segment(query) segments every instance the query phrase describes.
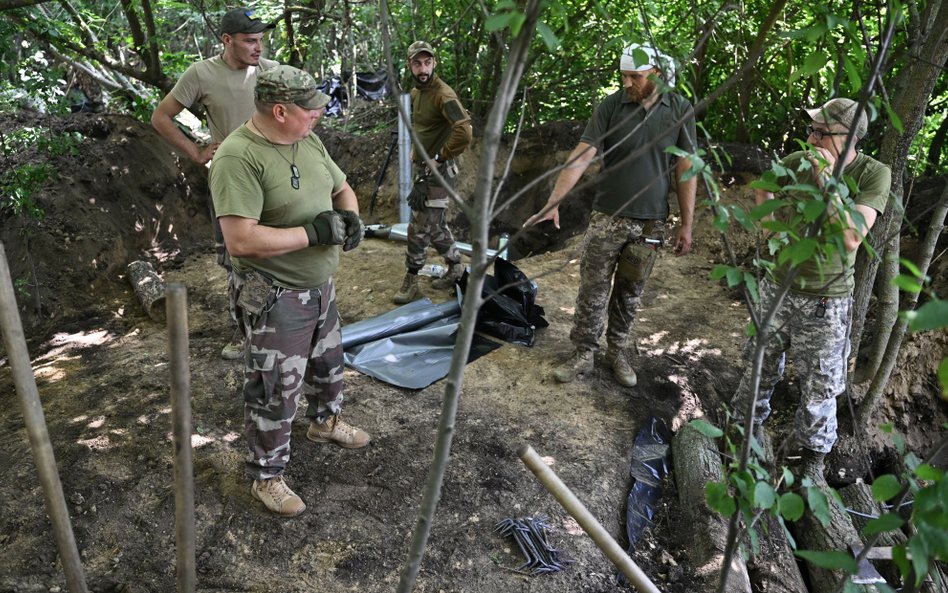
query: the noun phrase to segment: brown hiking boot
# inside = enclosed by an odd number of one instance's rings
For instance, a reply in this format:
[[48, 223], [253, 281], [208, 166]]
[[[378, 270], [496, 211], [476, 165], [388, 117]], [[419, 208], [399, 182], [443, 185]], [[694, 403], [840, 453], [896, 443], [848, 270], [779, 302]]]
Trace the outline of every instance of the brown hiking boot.
[[421, 294], [417, 274], [413, 274], [409, 272], [405, 277], [402, 285], [400, 289], [393, 298], [393, 302], [396, 304], [407, 304], [419, 298]]
[[330, 417], [323, 423], [312, 422], [306, 436], [311, 441], [321, 443], [332, 443], [344, 448], [352, 449], [364, 447], [370, 442], [370, 435], [365, 431], [347, 424], [336, 414]]
[[613, 371], [616, 381], [620, 384], [627, 387], [634, 387], [637, 383], [637, 376], [629, 361], [625, 349], [610, 349], [607, 354], [606, 360]]
[[592, 371], [594, 367], [594, 353], [591, 351], [577, 350], [570, 358], [554, 370], [554, 377], [558, 383], [567, 383], [571, 382], [579, 376], [582, 376]]
[[458, 280], [460, 279], [464, 272], [464, 266], [460, 263], [448, 265], [448, 269], [443, 277], [433, 280], [431, 285], [433, 289], [439, 290], [452, 289]]
[[306, 507], [301, 498], [290, 489], [281, 475], [265, 480], [255, 480], [251, 489], [252, 496], [262, 502], [271, 512], [284, 517], [292, 517], [298, 515], [304, 511]]

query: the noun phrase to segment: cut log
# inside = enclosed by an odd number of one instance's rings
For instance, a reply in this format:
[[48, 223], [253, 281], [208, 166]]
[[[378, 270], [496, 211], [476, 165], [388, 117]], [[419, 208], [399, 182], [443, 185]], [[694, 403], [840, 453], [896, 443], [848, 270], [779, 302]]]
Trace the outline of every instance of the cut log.
[[[803, 516], [791, 527], [798, 542], [798, 549], [823, 552], [832, 551], [851, 553], [851, 546], [861, 547], [865, 544], [860, 540], [859, 535], [848, 515], [835, 501], [826, 482], [821, 480], [820, 486], [829, 501], [828, 507], [830, 520], [826, 527], [807, 509]], [[843, 571], [820, 568], [807, 561], [804, 566], [808, 575], [812, 593], [834, 593], [837, 589], [837, 584], [844, 578], [849, 578]], [[849, 590], [864, 593], [874, 593], [878, 591], [874, 585], [858, 584]]]
[[[755, 590], [765, 593], [808, 593], [797, 559], [782, 527], [776, 518], [768, 514], [763, 517], [757, 527], [760, 544], [759, 554], [752, 556], [747, 563], [751, 579], [756, 586]], [[762, 439], [762, 446], [767, 466], [773, 466], [774, 453], [770, 436], [765, 428], [761, 427], [758, 433]], [[770, 468], [772, 474], [777, 469]]]
[[[689, 425], [684, 425], [679, 430], [673, 440], [674, 467], [679, 498], [686, 517], [685, 523], [692, 527], [688, 553], [692, 563], [696, 568], [696, 575], [712, 587], [706, 590], [714, 590], [723, 566], [727, 532], [727, 520], [708, 506], [705, 499], [705, 485], [710, 482], [719, 482], [724, 478], [720, 456], [714, 440], [703, 435]], [[749, 593], [751, 589], [747, 568], [740, 554], [734, 553], [725, 590], [728, 593]]]
[[127, 277], [132, 286], [137, 297], [145, 311], [151, 319], [159, 323], [165, 323], [165, 285], [150, 263], [142, 261], [133, 261], [126, 267]]

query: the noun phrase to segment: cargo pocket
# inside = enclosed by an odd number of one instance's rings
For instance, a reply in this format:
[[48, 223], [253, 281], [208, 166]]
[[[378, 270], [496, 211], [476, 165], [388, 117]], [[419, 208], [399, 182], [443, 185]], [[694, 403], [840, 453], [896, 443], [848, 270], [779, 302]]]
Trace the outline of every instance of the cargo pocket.
[[645, 245], [641, 243], [629, 243], [623, 249], [620, 255], [617, 270], [617, 275], [624, 280], [630, 283], [637, 283], [645, 281], [649, 276], [657, 256], [657, 250]]

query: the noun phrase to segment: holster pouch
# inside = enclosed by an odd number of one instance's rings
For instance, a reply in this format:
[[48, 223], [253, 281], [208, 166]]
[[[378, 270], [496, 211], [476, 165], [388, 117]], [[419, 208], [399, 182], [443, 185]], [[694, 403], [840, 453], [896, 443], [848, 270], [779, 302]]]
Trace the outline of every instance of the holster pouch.
[[646, 280], [649, 276], [657, 256], [657, 250], [643, 243], [636, 242], [626, 244], [620, 254], [616, 274], [625, 280], [633, 283]]
[[424, 189], [428, 184], [416, 182], [406, 199], [409, 206], [412, 210], [421, 210], [424, 206], [427, 198]]
[[241, 284], [238, 292], [237, 305], [247, 313], [252, 316], [259, 316], [266, 305], [270, 291], [272, 287], [272, 280], [256, 270], [252, 270], [248, 272], [240, 274]]

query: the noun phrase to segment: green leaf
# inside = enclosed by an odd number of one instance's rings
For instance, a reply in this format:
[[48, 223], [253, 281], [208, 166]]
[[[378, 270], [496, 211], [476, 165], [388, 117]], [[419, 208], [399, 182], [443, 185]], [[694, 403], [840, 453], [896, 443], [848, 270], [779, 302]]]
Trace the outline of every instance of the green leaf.
[[825, 527], [829, 527], [831, 520], [827, 498], [820, 488], [812, 485], [806, 488], [807, 498], [808, 505], [812, 513], [820, 522]]
[[844, 55], [843, 66], [849, 80], [851, 88], [858, 89], [863, 86], [862, 69], [856, 65], [848, 55]]
[[898, 494], [901, 489], [901, 484], [895, 476], [890, 474], [886, 474], [876, 478], [876, 480], [872, 483], [871, 488], [872, 493], [875, 500], [882, 502], [888, 501]]
[[508, 27], [515, 14], [510, 12], [491, 15], [485, 22], [485, 28], [490, 32], [497, 31]]
[[785, 205], [785, 200], [773, 199], [772, 200], [768, 200], [752, 209], [750, 213], [755, 220], [759, 220], [771, 214]]
[[862, 532], [866, 536], [892, 531], [901, 528], [905, 521], [899, 515], [892, 513], [885, 513], [879, 517], [868, 521]]
[[913, 276], [918, 279], [923, 279], [923, 275], [921, 271], [912, 261], [905, 258], [900, 258], [899, 260], [902, 266], [908, 269]]
[[734, 500], [728, 493], [728, 489], [726, 484], [722, 482], [710, 482], [706, 484], [705, 491], [706, 501], [710, 507], [721, 515], [729, 517], [736, 511], [736, 505]]
[[738, 268], [729, 268], [726, 275], [727, 279], [728, 286], [731, 287], [738, 286], [743, 278], [743, 272]]
[[915, 586], [920, 585], [928, 571], [929, 565], [928, 559], [929, 555], [921, 539], [917, 536], [910, 539], [908, 545], [908, 552], [911, 558], [911, 562], [916, 576]]
[[814, 199], [806, 202], [803, 209], [804, 219], [807, 222], [812, 222], [821, 216], [826, 209], [826, 203], [821, 200]]
[[701, 434], [710, 438], [720, 438], [725, 433], [717, 427], [701, 419], [695, 419], [688, 423], [691, 427]]
[[790, 469], [784, 466], [782, 469], [783, 481], [787, 488], [792, 487], [795, 482], [795, 477]]
[[922, 464], [915, 468], [914, 473], [918, 478], [929, 481], [938, 481], [944, 478], [945, 472], [929, 464]]
[[781, 516], [785, 519], [791, 521], [795, 521], [802, 517], [805, 509], [803, 498], [797, 494], [792, 492], [788, 492], [780, 496], [778, 503], [778, 509]]
[[725, 277], [732, 268], [728, 266], [721, 264], [717, 264], [713, 269], [710, 275], [710, 280], [719, 280]]
[[900, 134], [904, 131], [904, 126], [900, 118], [897, 113], [893, 110], [891, 106], [888, 102], [884, 102], [884, 106], [888, 117], [889, 117], [891, 124]]
[[560, 44], [560, 42], [553, 30], [544, 22], [538, 22], [537, 29], [545, 45], [549, 51], [554, 51]]
[[920, 293], [922, 289], [918, 279], [914, 277], [905, 275], [898, 275], [893, 279], [893, 283], [901, 289], [902, 291], [910, 293]]
[[850, 554], [838, 551], [829, 551], [821, 552], [805, 550], [797, 550], [795, 555], [819, 567], [834, 570], [843, 570], [851, 574], [855, 574], [859, 570], [854, 558]]
[[758, 189], [769, 192], [774, 193], [780, 192], [783, 188], [779, 184], [773, 181], [767, 181], [763, 179], [759, 179], [750, 183], [750, 187], [754, 189]]
[[793, 265], [797, 266], [811, 258], [815, 252], [818, 245], [816, 240], [811, 238], [804, 238], [792, 245], [786, 250], [789, 254], [790, 259]]
[[948, 301], [938, 299], [934, 299], [927, 302], [919, 308], [914, 311], [909, 311], [904, 314], [908, 320], [911, 331], [926, 331], [948, 326]]
[[808, 55], [804, 62], [803, 69], [803, 73], [808, 76], [818, 73], [827, 63], [829, 59], [828, 53], [818, 50]]
[[776, 494], [772, 486], [766, 482], [757, 482], [753, 491], [753, 501], [754, 507], [761, 509], [768, 509], [773, 507], [777, 502]]

